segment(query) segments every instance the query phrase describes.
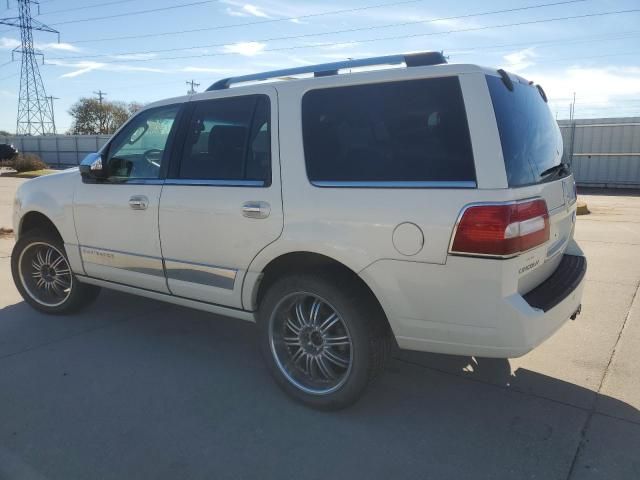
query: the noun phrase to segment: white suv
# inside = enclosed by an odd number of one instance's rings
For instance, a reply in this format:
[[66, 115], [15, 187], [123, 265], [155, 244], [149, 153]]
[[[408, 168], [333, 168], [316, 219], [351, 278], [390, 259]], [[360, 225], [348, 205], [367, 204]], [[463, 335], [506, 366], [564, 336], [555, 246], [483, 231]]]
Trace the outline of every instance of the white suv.
[[426, 52], [320, 65], [226, 79], [213, 84], [205, 93], [153, 103], [132, 117], [99, 153], [90, 155], [79, 168], [26, 182], [17, 193], [14, 218], [17, 241], [11, 260], [15, 283], [26, 301], [41, 312], [67, 313], [93, 300], [102, 286], [258, 323], [263, 354], [276, 380], [290, 395], [316, 408], [341, 408], [353, 402], [382, 367], [394, 340], [401, 349], [503, 358], [522, 356], [579, 313], [587, 261], [573, 238], [576, 199], [574, 179], [562, 161], [562, 140], [541, 88], [516, 75], [472, 65], [449, 65], [439, 53]]

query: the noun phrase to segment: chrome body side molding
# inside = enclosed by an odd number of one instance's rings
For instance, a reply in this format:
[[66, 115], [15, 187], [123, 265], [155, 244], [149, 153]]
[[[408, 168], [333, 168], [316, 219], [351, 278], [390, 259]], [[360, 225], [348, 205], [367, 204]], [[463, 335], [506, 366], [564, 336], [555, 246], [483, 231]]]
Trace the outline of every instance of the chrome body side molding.
[[97, 265], [121, 269], [143, 274], [164, 277], [162, 259], [156, 257], [148, 256], [113, 250], [92, 247], [82, 245], [80, 248], [82, 259], [85, 264], [91, 263]]
[[236, 309], [194, 300], [135, 287], [81, 275], [76, 275], [79, 280], [85, 283], [141, 296], [178, 305], [217, 314], [252, 322], [256, 322], [254, 312]]
[[312, 185], [319, 187], [352, 188], [444, 188], [448, 189], [465, 188], [477, 188], [476, 181], [327, 181], [315, 180], [311, 181]]
[[238, 270], [216, 266], [168, 259], [164, 260], [161, 258], [87, 246], [81, 246], [80, 249], [83, 262], [155, 276], [165, 277], [169, 280], [175, 280], [231, 290], [233, 290]]
[[169, 259], [165, 259], [165, 269], [166, 275], [169, 280], [178, 280], [180, 281], [233, 290], [238, 270], [189, 262], [185, 262]]

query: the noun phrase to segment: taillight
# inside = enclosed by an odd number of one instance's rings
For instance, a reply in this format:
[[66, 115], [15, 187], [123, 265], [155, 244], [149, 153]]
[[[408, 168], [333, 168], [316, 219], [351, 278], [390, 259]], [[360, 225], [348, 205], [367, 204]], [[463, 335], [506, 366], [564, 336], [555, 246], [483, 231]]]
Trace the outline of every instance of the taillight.
[[485, 256], [514, 256], [548, 241], [550, 234], [549, 217], [546, 202], [541, 199], [534, 199], [514, 203], [500, 204], [474, 205], [466, 208], [456, 228], [450, 251], [453, 254], [463, 254]]

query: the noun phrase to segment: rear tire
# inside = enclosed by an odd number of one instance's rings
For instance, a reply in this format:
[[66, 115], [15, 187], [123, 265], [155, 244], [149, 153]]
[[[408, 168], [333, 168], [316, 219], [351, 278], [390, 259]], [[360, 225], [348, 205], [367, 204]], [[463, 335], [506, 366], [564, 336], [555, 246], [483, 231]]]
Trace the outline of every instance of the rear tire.
[[48, 314], [63, 314], [75, 312], [93, 302], [99, 294], [100, 288], [95, 286], [81, 283], [72, 272], [70, 266], [63, 243], [59, 239], [41, 232], [36, 231], [26, 233], [20, 237], [13, 249], [11, 259], [11, 269], [14, 282], [19, 292], [25, 301], [35, 309]]
[[347, 407], [357, 401], [372, 380], [382, 372], [390, 351], [390, 335], [386, 320], [368, 295], [350, 278], [340, 275], [294, 274], [275, 281], [269, 288], [260, 303], [258, 314], [258, 324], [261, 349], [269, 370], [280, 387], [293, 398], [310, 407], [323, 410], [335, 410]]

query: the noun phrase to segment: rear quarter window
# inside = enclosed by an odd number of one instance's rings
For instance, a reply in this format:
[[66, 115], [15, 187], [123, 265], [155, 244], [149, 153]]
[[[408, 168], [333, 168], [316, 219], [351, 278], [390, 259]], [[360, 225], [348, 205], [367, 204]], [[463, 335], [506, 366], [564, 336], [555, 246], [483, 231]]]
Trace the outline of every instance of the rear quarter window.
[[475, 182], [475, 171], [466, 114], [458, 77], [438, 78], [320, 89], [307, 92], [302, 99], [302, 114], [304, 149], [308, 177], [312, 183], [337, 182]]
[[498, 76], [486, 76], [487, 81], [498, 127], [509, 187], [516, 187], [540, 183], [551, 177], [545, 177], [542, 173], [560, 164], [563, 150], [562, 137], [558, 126], [550, 110], [535, 85], [523, 84], [519, 82], [513, 82], [514, 88], [511, 92]]

